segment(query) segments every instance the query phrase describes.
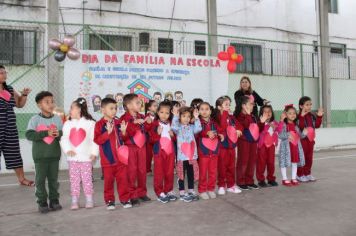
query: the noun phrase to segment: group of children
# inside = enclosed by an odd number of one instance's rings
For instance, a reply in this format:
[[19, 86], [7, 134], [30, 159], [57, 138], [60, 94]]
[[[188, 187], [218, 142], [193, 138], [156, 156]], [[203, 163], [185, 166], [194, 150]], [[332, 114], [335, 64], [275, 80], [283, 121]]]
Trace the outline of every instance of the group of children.
[[[299, 114], [293, 105], [286, 105], [279, 121], [275, 120], [272, 105], [262, 105], [258, 118], [253, 115], [254, 100], [252, 96], [241, 96], [237, 101], [235, 112], [231, 112], [231, 99], [227, 96], [218, 97], [214, 108], [207, 102], [200, 99], [194, 99], [190, 107], [182, 106], [180, 102], [166, 100], [159, 103], [153, 99], [146, 104], [146, 115], [140, 114], [141, 102], [136, 94], [126, 94], [123, 98], [124, 114], [117, 118], [117, 104], [114, 98], [104, 98], [101, 102], [101, 113], [103, 117], [96, 123], [88, 112], [87, 101], [80, 97], [71, 104], [69, 118], [62, 127], [61, 119], [53, 113], [54, 106], [53, 95], [45, 90], [36, 95], [36, 102], [41, 111], [30, 120], [26, 134], [27, 139], [33, 141], [33, 156], [36, 172], [36, 195], [40, 213], [45, 213], [51, 210], [58, 210], [62, 208], [59, 202], [58, 183], [58, 167], [62, 149], [68, 161], [70, 184], [72, 200], [71, 209], [75, 210], [79, 208], [80, 184], [82, 184], [86, 200], [85, 208], [94, 208], [93, 194], [92, 171], [93, 162], [99, 155], [104, 179], [104, 200], [109, 211], [115, 209], [115, 182], [121, 204], [125, 209], [151, 200], [147, 195], [146, 179], [147, 173], [151, 172], [153, 158], [153, 188], [159, 202], [166, 203], [179, 199], [187, 203], [200, 199], [216, 199], [216, 194], [221, 195], [270, 186], [278, 186], [275, 175], [275, 151], [279, 141], [279, 164], [282, 175], [282, 184], [286, 186], [297, 186], [299, 182], [316, 181], [311, 174], [315, 133], [315, 129], [321, 126], [323, 112], [320, 108], [316, 114], [311, 112], [312, 103], [310, 97], [302, 97], [299, 102]], [[174, 194], [174, 179], [176, 171], [179, 195]], [[292, 170], [292, 177], [288, 179], [286, 170], [290, 166]], [[194, 190], [198, 181], [198, 195]], [[48, 195], [45, 184], [48, 179]], [[258, 181], [255, 185], [255, 175]]]

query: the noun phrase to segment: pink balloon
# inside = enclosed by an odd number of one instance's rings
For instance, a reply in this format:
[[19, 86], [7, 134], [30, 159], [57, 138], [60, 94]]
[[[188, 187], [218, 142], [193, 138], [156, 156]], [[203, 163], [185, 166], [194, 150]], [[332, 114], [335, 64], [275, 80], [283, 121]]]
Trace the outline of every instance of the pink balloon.
[[63, 44], [68, 45], [66, 46], [72, 47], [75, 43], [75, 38], [71, 35], [66, 35], [63, 40]]
[[236, 71], [236, 63], [233, 61], [229, 61], [227, 67], [228, 71], [231, 72], [231, 73]]
[[73, 48], [70, 48], [67, 53], [68, 58], [70, 58], [72, 60], [76, 60], [80, 58], [80, 53], [77, 49]]
[[241, 62], [242, 64], [243, 59], [244, 59], [242, 55], [240, 54], [237, 55], [236, 63], [240, 64]]
[[226, 52], [223, 51], [219, 52], [217, 56], [219, 58], [217, 59], [224, 60], [228, 60], [229, 58], [229, 54]]
[[235, 47], [231, 46], [230, 45], [227, 49], [227, 53], [230, 55], [234, 54], [236, 51], [235, 52]]
[[61, 44], [63, 44], [57, 39], [51, 39], [49, 42], [49, 47], [54, 50], [58, 50], [59, 49]]

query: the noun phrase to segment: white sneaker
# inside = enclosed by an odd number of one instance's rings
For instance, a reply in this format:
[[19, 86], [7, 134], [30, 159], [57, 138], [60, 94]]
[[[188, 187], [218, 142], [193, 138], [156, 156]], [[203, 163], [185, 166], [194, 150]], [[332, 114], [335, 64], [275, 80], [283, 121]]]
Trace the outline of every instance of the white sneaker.
[[211, 199], [215, 199], [216, 197], [216, 196], [215, 192], [211, 191], [209, 191], [208, 194]]
[[309, 175], [307, 176], [304, 177], [309, 181], [314, 182], [316, 181], [316, 178], [311, 175]]
[[241, 193], [241, 191], [236, 185], [232, 187], [227, 189], [227, 192], [234, 193]]
[[301, 177], [297, 176], [297, 180], [300, 182], [303, 182], [304, 183], [309, 181], [309, 178], [308, 180], [306, 176], [299, 176]]
[[223, 187], [219, 187], [218, 191], [218, 195], [225, 195], [225, 188]]
[[205, 192], [201, 193], [199, 195], [201, 199], [205, 200], [209, 200], [209, 195]]

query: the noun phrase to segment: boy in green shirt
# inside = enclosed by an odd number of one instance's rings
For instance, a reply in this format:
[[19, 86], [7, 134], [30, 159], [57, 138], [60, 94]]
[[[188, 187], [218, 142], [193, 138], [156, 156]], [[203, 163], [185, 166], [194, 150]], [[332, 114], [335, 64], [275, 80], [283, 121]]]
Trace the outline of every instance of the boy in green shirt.
[[[27, 139], [33, 142], [32, 149], [32, 153], [35, 166], [36, 180], [35, 178], [36, 189], [35, 194], [39, 208], [39, 212], [46, 213], [50, 210], [60, 210], [62, 207], [59, 202], [59, 195], [58, 191], [59, 185], [58, 180], [59, 162], [61, 155], [61, 151], [59, 142], [62, 135], [62, 122], [59, 116], [54, 115], [53, 112], [55, 106], [54, 103], [53, 94], [47, 91], [42, 91], [36, 95], [35, 101], [42, 112], [32, 117], [29, 122], [26, 134]], [[48, 195], [45, 184], [47, 178], [49, 191]], [[49, 205], [48, 207], [47, 197], [49, 200]]]

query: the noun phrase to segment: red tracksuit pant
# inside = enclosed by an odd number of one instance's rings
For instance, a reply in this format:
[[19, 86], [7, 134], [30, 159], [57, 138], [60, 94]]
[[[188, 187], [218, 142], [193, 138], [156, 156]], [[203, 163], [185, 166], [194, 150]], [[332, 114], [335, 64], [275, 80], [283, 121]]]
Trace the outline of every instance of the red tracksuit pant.
[[299, 177], [304, 176], [310, 175], [313, 161], [313, 155], [315, 142], [314, 141], [312, 142], [308, 140], [310, 139], [305, 138], [301, 140], [302, 147], [304, 152], [305, 160], [305, 165], [302, 167], [298, 167], [297, 174]]
[[220, 148], [219, 152], [218, 165], [218, 187], [225, 187], [229, 188], [234, 186], [235, 184], [235, 171], [236, 153], [235, 148], [228, 149], [224, 148]]
[[151, 144], [147, 144], [146, 149], [147, 152], [146, 157], [146, 171], [147, 173], [152, 172], [152, 166], [153, 150], [153, 145]]
[[158, 196], [162, 193], [166, 194], [172, 191], [173, 191], [174, 173], [175, 158], [175, 154], [173, 153], [169, 155], [168, 156], [165, 152], [161, 150], [158, 154], [154, 155], [154, 190], [157, 196]]
[[120, 203], [121, 202], [126, 202], [130, 200], [130, 196], [128, 184], [127, 179], [127, 166], [119, 162], [117, 165], [113, 166], [104, 167], [102, 168], [104, 177], [104, 200], [106, 204], [110, 201], [115, 202], [114, 186], [116, 180], [117, 189], [119, 196]]
[[146, 148], [145, 146], [141, 148], [140, 148], [135, 145], [128, 145], [129, 149], [128, 166], [128, 181], [130, 196], [131, 199], [135, 199], [141, 197], [143, 197], [147, 195], [146, 179], [147, 172], [146, 174]]
[[273, 145], [267, 148], [264, 144], [262, 147], [258, 148], [257, 153], [258, 151], [258, 154], [256, 166], [256, 177], [259, 182], [264, 181], [265, 181], [265, 171], [267, 167], [267, 181], [275, 181], [276, 178], [274, 174], [275, 172], [275, 146]]
[[215, 191], [215, 187], [217, 178], [218, 155], [210, 155], [206, 156], [199, 156], [199, 177], [198, 192], [201, 193], [209, 191]]
[[257, 155], [257, 143], [251, 143], [245, 140], [241, 139], [238, 142], [238, 151], [237, 166], [236, 170], [237, 174], [237, 181], [236, 181], [238, 185], [247, 185], [254, 184], [254, 176], [256, 163]]

